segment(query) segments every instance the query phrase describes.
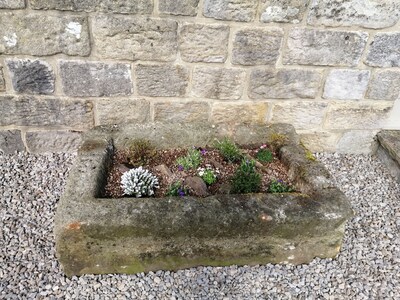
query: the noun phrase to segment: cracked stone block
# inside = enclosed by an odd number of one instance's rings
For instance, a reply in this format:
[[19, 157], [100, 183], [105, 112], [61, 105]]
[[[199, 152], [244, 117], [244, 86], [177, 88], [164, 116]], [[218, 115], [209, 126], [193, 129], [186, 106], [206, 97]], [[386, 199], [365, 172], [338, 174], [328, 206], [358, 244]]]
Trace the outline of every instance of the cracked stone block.
[[365, 62], [367, 65], [375, 67], [400, 67], [400, 32], [394, 32], [392, 33], [377, 33], [375, 36], [373, 41], [370, 45], [369, 51]]
[[187, 67], [178, 65], [171, 65], [168, 64], [164, 65], [137, 65], [136, 71], [138, 94], [143, 96], [164, 97], [185, 96], [189, 80], [189, 70]]
[[14, 55], [16, 54], [40, 56], [46, 56], [60, 53], [72, 56], [88, 56], [91, 50], [87, 18], [83, 16], [71, 15], [61, 15], [57, 16], [46, 14], [36, 13], [32, 13], [24, 11], [8, 12], [0, 13], [0, 54], [7, 54]]
[[21, 136], [21, 132], [18, 130], [1, 130], [0, 133], [0, 153], [7, 154], [12, 154], [17, 151], [25, 151], [25, 147], [22, 140]]
[[0, 126], [65, 126], [83, 128], [89, 128], [93, 127], [93, 106], [92, 102], [84, 100], [75, 100], [52, 97], [46, 98], [40, 98], [33, 96], [0, 96], [0, 115], [3, 115], [0, 119]]
[[100, 99], [96, 101], [97, 105], [97, 113], [100, 126], [101, 125], [123, 124], [128, 123], [147, 123], [150, 119], [150, 102], [145, 99], [116, 98], [118, 99], [111, 98], [113, 99]]
[[341, 69], [330, 71], [327, 77], [324, 89], [323, 98], [329, 99], [350, 100], [355, 100], [362, 99], [367, 88], [368, 82], [369, 82], [370, 72], [369, 70], [358, 70]]
[[39, 132], [26, 132], [26, 139], [27, 147], [31, 153], [59, 152], [76, 152], [80, 145], [82, 141], [80, 132], [66, 131], [43, 131]]
[[271, 68], [269, 69], [263, 69], [253, 70], [250, 74], [249, 93], [249, 97], [253, 99], [278, 99], [301, 98], [315, 98], [319, 88], [322, 76], [321, 71], [296, 69], [281, 69], [279, 70]]
[[19, 93], [38, 94], [52, 94], [54, 91], [55, 81], [55, 77], [54, 72], [52, 68], [47, 62], [38, 60], [22, 59], [8, 59], [6, 61], [12, 81], [12, 84], [15, 91]]
[[383, 1], [367, 0], [334, 0], [313, 0], [311, 3], [308, 19], [308, 24], [317, 26], [321, 25], [338, 27], [339, 26], [360, 26], [366, 28], [379, 29], [393, 26], [400, 20], [400, 4], [398, 0], [387, 0]]
[[232, 60], [232, 64], [251, 65], [271, 65], [275, 64], [279, 57], [280, 53], [281, 44], [283, 37], [283, 30], [278, 28], [270, 29], [258, 29], [252, 28], [250, 29], [244, 29], [237, 32], [233, 43]]
[[309, 1], [307, 0], [263, 0], [261, 6], [261, 10], [260, 21], [266, 23], [272, 22], [287, 23], [291, 23], [296, 24], [301, 22], [303, 18], [307, 8]]
[[192, 93], [195, 97], [217, 99], [240, 99], [243, 91], [243, 84], [246, 74], [244, 70], [223, 68], [201, 67], [196, 67], [193, 72], [192, 85]]
[[138, 60], [153, 61], [171, 61], [175, 60], [177, 52], [177, 31], [178, 25], [176, 21], [165, 19], [158, 19], [141, 16], [134, 16], [136, 17], [117, 15], [98, 15], [93, 18], [93, 38], [98, 54], [103, 58], [130, 60], [134, 61]]
[[154, 120], [164, 122], [183, 122], [187, 123], [194, 122], [207, 122], [209, 117], [210, 107], [207, 102], [185, 102], [169, 101], [167, 102], [158, 102], [154, 104]]
[[384, 70], [386, 71], [379, 71], [374, 73], [370, 82], [366, 98], [370, 99], [383, 100], [395, 100], [399, 97], [400, 93], [400, 71]]
[[340, 31], [323, 30], [299, 28], [294, 28], [289, 31], [287, 46], [283, 55], [283, 64], [290, 64], [311, 65], [332, 66], [356, 66], [359, 62], [367, 42], [368, 34], [364, 32]]
[[258, 0], [204, 0], [204, 6], [203, 15], [206, 17], [212, 18], [220, 20], [232, 21], [249, 22], [254, 20], [256, 15], [257, 10]]
[[179, 48], [182, 60], [189, 62], [225, 62], [228, 52], [228, 47], [229, 27], [225, 25], [186, 24], [185, 24], [181, 28], [179, 34]]
[[59, 61], [60, 75], [62, 82], [64, 93], [69, 96], [76, 96], [87, 97], [91, 96], [96, 97], [106, 96], [127, 95], [131, 94], [133, 88], [132, 86], [130, 64], [115, 63], [105, 64], [107, 63], [74, 61]]
[[199, 0], [159, 0], [159, 9], [160, 13], [164, 14], [175, 15], [192, 16], [196, 16], [198, 8]]
[[127, 0], [85, 0], [73, 1], [69, 0], [65, 1], [55, 0], [30, 0], [30, 4], [31, 8], [35, 9], [54, 10], [73, 11], [100, 12], [105, 12], [127, 14], [151, 14], [153, 10], [153, 0], [137, 0], [133, 1]]

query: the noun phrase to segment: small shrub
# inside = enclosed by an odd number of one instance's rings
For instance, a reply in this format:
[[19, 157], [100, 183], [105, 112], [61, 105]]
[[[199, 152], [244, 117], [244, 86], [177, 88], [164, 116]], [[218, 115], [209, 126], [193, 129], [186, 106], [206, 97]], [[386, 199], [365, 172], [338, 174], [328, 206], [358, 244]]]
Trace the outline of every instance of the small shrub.
[[284, 193], [293, 192], [294, 190], [293, 188], [285, 183], [281, 180], [272, 180], [270, 184], [268, 190], [268, 192], [273, 193]]
[[217, 175], [214, 173], [219, 171], [217, 170], [215, 171], [209, 168], [198, 168], [197, 170], [199, 175], [207, 185], [210, 185], [216, 182], [217, 180]]
[[192, 148], [193, 149], [189, 149], [187, 154], [183, 157], [179, 157], [176, 161], [177, 165], [183, 167], [183, 169], [187, 170], [192, 169], [196, 169], [200, 164], [202, 159], [201, 157], [201, 153], [199, 150]]
[[148, 164], [151, 160], [151, 159], [155, 157], [156, 153], [156, 150], [154, 146], [147, 140], [142, 139], [139, 139], [135, 140], [129, 145], [128, 150], [128, 162], [132, 165], [136, 167]]
[[262, 162], [272, 162], [273, 160], [273, 155], [271, 151], [267, 149], [264, 148], [259, 150], [258, 151], [256, 155], [257, 160], [261, 161]]
[[256, 172], [255, 166], [255, 162], [247, 160], [242, 160], [241, 164], [234, 174], [232, 181], [232, 193], [246, 193], [259, 192], [261, 185], [261, 175]]
[[170, 185], [166, 193], [166, 196], [178, 196], [182, 197], [188, 195], [188, 189], [184, 187], [182, 183], [180, 181], [176, 181]]
[[285, 135], [276, 133], [272, 133], [269, 138], [270, 138], [270, 144], [272, 147], [274, 151], [276, 151], [286, 143], [287, 143], [288, 139]]
[[241, 155], [240, 150], [236, 145], [236, 144], [227, 138], [225, 138], [221, 141], [217, 141], [215, 144], [215, 148], [217, 148], [226, 161], [233, 162], [240, 161], [238, 160], [242, 159], [242, 153]]
[[121, 186], [123, 189], [125, 195], [132, 195], [136, 197], [149, 196], [154, 195], [154, 189], [159, 187], [159, 183], [157, 177], [152, 174], [147, 170], [141, 167], [135, 168], [128, 171], [123, 174], [121, 178]]

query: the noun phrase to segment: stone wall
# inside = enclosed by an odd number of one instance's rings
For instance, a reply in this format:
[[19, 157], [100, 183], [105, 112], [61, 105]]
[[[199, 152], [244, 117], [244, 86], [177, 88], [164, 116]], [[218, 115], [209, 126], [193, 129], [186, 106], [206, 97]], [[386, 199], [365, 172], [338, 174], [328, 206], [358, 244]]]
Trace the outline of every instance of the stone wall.
[[0, 149], [6, 153], [25, 149], [32, 152], [57, 151], [74, 151], [80, 141], [80, 133], [96, 125], [151, 121], [229, 123], [269, 123], [286, 122], [294, 125], [306, 145], [315, 151], [368, 152], [372, 150], [373, 138], [378, 130], [387, 125], [394, 104], [400, 93], [400, 2], [396, 0], [380, 2], [369, 0], [134, 0], [0, 0]]

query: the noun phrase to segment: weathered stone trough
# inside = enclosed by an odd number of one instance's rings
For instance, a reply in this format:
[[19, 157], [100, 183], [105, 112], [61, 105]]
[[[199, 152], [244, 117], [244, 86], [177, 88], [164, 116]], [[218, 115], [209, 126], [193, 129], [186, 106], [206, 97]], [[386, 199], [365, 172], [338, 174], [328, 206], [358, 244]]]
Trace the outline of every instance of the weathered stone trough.
[[[235, 264], [291, 263], [296, 264], [307, 263], [315, 257], [335, 257], [340, 250], [346, 221], [352, 216], [352, 211], [346, 198], [332, 182], [329, 173], [319, 162], [311, 160], [291, 125], [257, 126], [240, 126], [233, 128], [218, 126], [172, 124], [143, 124], [118, 126], [98, 127], [86, 134], [75, 165], [70, 173], [65, 191], [58, 205], [55, 223], [55, 230], [57, 254], [67, 276], [89, 273], [133, 273], [163, 269], [173, 270], [201, 265], [220, 266]], [[100, 197], [105, 183], [106, 173], [115, 147], [123, 147], [130, 139], [146, 138], [161, 148], [204, 146], [223, 136], [230, 136], [239, 144], [267, 142], [274, 143], [276, 138], [284, 136], [284, 141], [279, 150], [280, 159], [288, 166], [290, 175], [296, 181], [296, 188], [302, 193], [276, 194], [217, 195], [204, 198], [187, 197], [106, 199]]]

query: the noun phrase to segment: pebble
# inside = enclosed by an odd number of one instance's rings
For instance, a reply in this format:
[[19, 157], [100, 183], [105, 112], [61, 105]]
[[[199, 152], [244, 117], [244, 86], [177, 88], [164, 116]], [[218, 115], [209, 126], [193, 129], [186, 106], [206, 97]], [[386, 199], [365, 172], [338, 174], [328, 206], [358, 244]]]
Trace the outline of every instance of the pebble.
[[55, 256], [53, 226], [55, 207], [64, 187], [67, 174], [76, 156], [69, 154], [56, 154], [36, 155], [24, 153], [18, 153], [11, 155], [0, 154], [0, 299], [195, 299], [398, 299], [400, 292], [400, 186], [376, 158], [372, 156], [317, 153], [316, 157], [326, 165], [337, 185], [348, 196], [356, 216], [347, 224], [341, 253], [334, 259], [315, 259], [307, 265], [276, 265], [213, 267], [198, 267], [175, 272], [161, 271], [128, 275], [90, 275], [65, 277]]

